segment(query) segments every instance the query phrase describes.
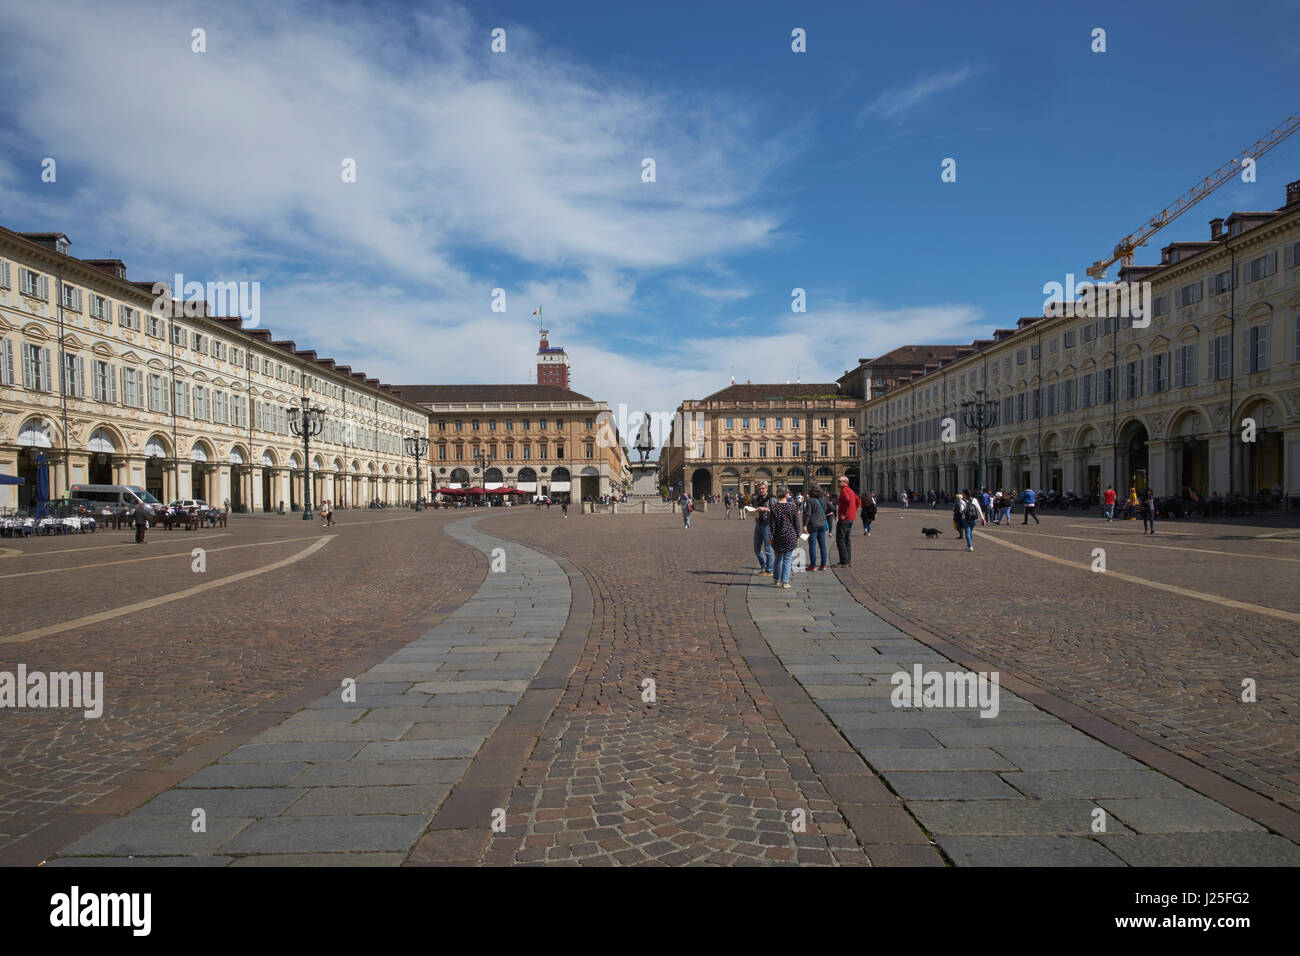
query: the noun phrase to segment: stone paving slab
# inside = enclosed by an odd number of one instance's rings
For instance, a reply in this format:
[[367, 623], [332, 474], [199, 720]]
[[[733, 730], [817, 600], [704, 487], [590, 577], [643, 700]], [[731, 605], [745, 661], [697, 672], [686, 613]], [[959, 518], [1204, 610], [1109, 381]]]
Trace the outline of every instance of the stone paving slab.
[[[141, 865], [141, 860], [183, 860], [215, 865], [398, 865], [403, 861], [457, 781], [464, 776], [502, 719], [518, 704], [564, 628], [572, 597], [567, 575], [553, 560], [530, 548], [476, 531], [477, 516], [446, 525], [445, 533], [486, 554], [503, 547], [507, 571], [491, 572], [469, 600], [432, 630], [355, 676], [355, 701], [345, 697], [342, 687], [326, 694], [127, 815], [102, 825], [65, 849], [67, 857], [104, 864]], [[193, 833], [191, 824], [196, 807], [206, 814], [206, 832]]]
[[[876, 770], [956, 865], [1031, 866], [1199, 865], [1202, 861], [1234, 860], [1248, 866], [1253, 853], [1275, 865], [1295, 865], [1300, 847], [1106, 744], [999, 686], [997, 715], [986, 717], [975, 707], [895, 707], [893, 674], [912, 674], [914, 665], [944, 674], [967, 670], [888, 624], [856, 602], [833, 573], [793, 574], [790, 589], [775, 589], [764, 579], [752, 578], [747, 597], [751, 616], [775, 654], [872, 768]], [[1097, 819], [1104, 820], [1105, 832], [1096, 831]]]

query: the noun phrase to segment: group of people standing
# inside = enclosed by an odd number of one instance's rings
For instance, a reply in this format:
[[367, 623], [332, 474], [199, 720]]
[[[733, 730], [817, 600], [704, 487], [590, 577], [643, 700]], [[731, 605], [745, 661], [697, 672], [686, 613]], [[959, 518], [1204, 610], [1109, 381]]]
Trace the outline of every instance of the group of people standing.
[[827, 536], [833, 527], [839, 560], [836, 567], [851, 567], [852, 553], [851, 543], [853, 523], [861, 512], [867, 535], [876, 515], [875, 497], [861, 498], [849, 486], [847, 477], [837, 479], [837, 496], [813, 484], [807, 496], [798, 501], [793, 497], [788, 486], [780, 485], [775, 495], [769, 494], [767, 482], [761, 482], [745, 507], [754, 509], [755, 517], [753, 540], [754, 552], [759, 564], [759, 575], [773, 577], [775, 586], [788, 588], [794, 552], [802, 539], [809, 542], [809, 571], [825, 571], [828, 566]]

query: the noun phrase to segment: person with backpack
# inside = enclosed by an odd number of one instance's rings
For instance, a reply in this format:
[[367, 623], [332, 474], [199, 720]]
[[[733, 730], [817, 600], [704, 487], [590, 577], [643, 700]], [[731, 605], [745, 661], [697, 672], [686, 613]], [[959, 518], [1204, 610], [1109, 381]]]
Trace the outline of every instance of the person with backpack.
[[988, 524], [977, 501], [967, 489], [957, 494], [953, 512], [954, 521], [959, 524], [966, 541], [968, 551], [973, 552], [973, 529], [977, 523]]
[[872, 523], [876, 520], [878, 509], [877, 502], [874, 494], [870, 492], [862, 501], [861, 514], [864, 527], [864, 536], [870, 536]]
[[1142, 516], [1144, 533], [1155, 534], [1154, 526], [1156, 517], [1156, 498], [1150, 488], [1148, 488], [1143, 491], [1141, 502], [1139, 507]]
[[684, 491], [679, 501], [685, 530], [690, 528], [691, 515], [694, 509], [690, 494]]
[[[809, 554], [808, 571], [827, 570], [827, 546], [828, 506], [820, 488], [814, 484], [805, 502], [803, 510], [803, 525], [809, 536]], [[820, 562], [816, 559], [820, 550]]]

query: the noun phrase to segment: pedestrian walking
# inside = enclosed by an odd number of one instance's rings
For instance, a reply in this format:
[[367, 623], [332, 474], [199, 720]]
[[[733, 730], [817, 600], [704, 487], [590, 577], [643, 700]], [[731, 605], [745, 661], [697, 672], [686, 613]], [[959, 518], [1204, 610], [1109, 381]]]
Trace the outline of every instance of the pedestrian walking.
[[869, 492], [867, 497], [863, 499], [862, 504], [861, 512], [865, 536], [870, 536], [871, 532], [871, 527], [877, 516], [878, 510], [877, 500], [873, 493]]
[[568, 500], [566, 499], [561, 502], [562, 516], [567, 519], [568, 511]]
[[1103, 497], [1103, 512], [1107, 521], [1113, 521], [1115, 507], [1117, 496], [1112, 485], [1108, 485]]
[[841, 476], [838, 481], [839, 492], [836, 511], [837, 523], [835, 533], [839, 562], [838, 567], [851, 567], [851, 530], [861, 503], [858, 496], [849, 486], [847, 477]]
[[138, 503], [133, 512], [133, 519], [135, 530], [135, 543], [144, 543], [146, 530], [148, 526], [151, 509], [142, 501]]
[[684, 492], [679, 500], [683, 521], [684, 528], [689, 530], [691, 518], [693, 511], [693, 503], [689, 494]]
[[773, 568], [773, 554], [768, 506], [772, 500], [768, 492], [767, 482], [760, 482], [749, 506], [753, 508], [755, 516], [753, 538], [753, 548], [759, 564], [759, 576], [771, 576]]
[[1037, 517], [1036, 512], [1036, 492], [1031, 488], [1027, 488], [1021, 496], [1024, 507], [1024, 521], [1021, 523], [1027, 525], [1029, 518], [1032, 516], [1036, 524], [1041, 523]]
[[775, 499], [769, 498], [768, 503], [756, 513], [766, 517], [771, 537], [771, 546], [774, 552], [774, 586], [789, 589], [789, 584], [793, 554], [802, 532], [801, 517], [797, 504], [791, 500], [788, 487], [782, 485], [779, 489], [779, 497]]
[[1126, 520], [1136, 520], [1139, 505], [1139, 498], [1135, 487], [1131, 487], [1130, 490], [1126, 510]]
[[[904, 512], [908, 509], [909, 503], [908, 492], [904, 489], [901, 493], [900, 497], [902, 510]], [[898, 517], [901, 519], [903, 515], [901, 511]]]
[[724, 495], [724, 514], [725, 520], [730, 520], [732, 507], [732, 496], [728, 493]]
[[808, 535], [809, 558], [808, 567], [810, 571], [827, 569], [827, 524], [828, 508], [821, 490], [817, 485], [813, 485], [803, 508], [803, 526]]
[[1143, 523], [1143, 533], [1155, 534], [1155, 530], [1154, 526], [1156, 517], [1156, 499], [1150, 488], [1144, 489], [1143, 496], [1140, 506]]
[[968, 551], [973, 552], [973, 529], [977, 523], [988, 523], [976, 499], [970, 495], [969, 491], [965, 489], [957, 494], [953, 512], [954, 522], [958, 524], [966, 541]]

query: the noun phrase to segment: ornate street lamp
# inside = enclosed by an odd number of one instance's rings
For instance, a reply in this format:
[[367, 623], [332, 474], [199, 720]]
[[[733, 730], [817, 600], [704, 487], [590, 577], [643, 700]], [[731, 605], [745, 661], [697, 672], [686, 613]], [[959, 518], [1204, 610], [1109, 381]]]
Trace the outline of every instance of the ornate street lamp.
[[984, 479], [984, 432], [997, 424], [998, 411], [996, 400], [984, 398], [986, 392], [982, 389], [976, 389], [976, 398], [961, 401], [963, 421], [966, 427], [978, 431], [978, 474], [976, 494], [982, 491], [985, 486]]
[[423, 503], [421, 491], [421, 459], [427, 455], [429, 443], [429, 439], [419, 434], [418, 430], [413, 430], [412, 434], [404, 438], [405, 449], [407, 454], [411, 455], [416, 460], [416, 489], [417, 497], [415, 510], [423, 511]]
[[[475, 448], [473, 454], [473, 459], [476, 464], [475, 470], [482, 472], [482, 486], [486, 493], [486, 471], [491, 468], [497, 459], [495, 455], [486, 452], [481, 448]], [[485, 493], [482, 498], [486, 506], [488, 500]]]
[[303, 520], [312, 519], [310, 448], [310, 438], [320, 435], [323, 430], [325, 412], [320, 406], [309, 406], [305, 396], [301, 408], [291, 406], [287, 411], [291, 430], [295, 436], [301, 436], [303, 440], [304, 463], [303, 484], [303, 497], [304, 501]]
[[866, 442], [869, 458], [868, 476], [865, 491], [871, 493], [875, 487], [874, 470], [874, 452], [879, 449], [883, 433], [873, 426], [869, 426], [866, 436]]

